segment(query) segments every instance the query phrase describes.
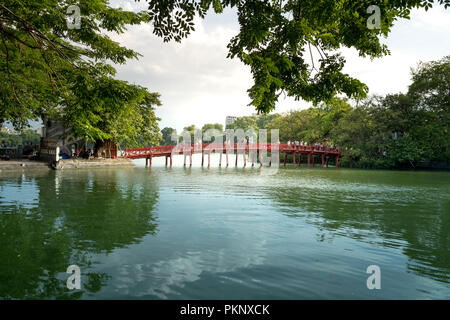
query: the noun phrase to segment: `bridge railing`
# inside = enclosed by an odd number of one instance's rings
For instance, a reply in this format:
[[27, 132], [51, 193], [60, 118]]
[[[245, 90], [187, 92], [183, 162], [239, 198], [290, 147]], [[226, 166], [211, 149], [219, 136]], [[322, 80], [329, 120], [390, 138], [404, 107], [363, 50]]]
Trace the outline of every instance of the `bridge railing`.
[[282, 152], [318, 152], [332, 154], [339, 154], [341, 153], [338, 148], [332, 148], [325, 146], [309, 146], [289, 144], [257, 143], [225, 143], [206, 143], [186, 145], [182, 144], [178, 145], [161, 146], [129, 149], [124, 149], [123, 157], [128, 158], [143, 158], [153, 156], [160, 156], [174, 154], [182, 154], [210, 152], [247, 152], [260, 150], [269, 151], [276, 150]]
[[288, 151], [292, 151], [317, 152], [336, 153], [340, 153], [339, 149], [337, 148], [333, 148], [326, 146], [309, 146], [290, 144], [282, 144], [280, 148], [283, 152], [284, 150]]

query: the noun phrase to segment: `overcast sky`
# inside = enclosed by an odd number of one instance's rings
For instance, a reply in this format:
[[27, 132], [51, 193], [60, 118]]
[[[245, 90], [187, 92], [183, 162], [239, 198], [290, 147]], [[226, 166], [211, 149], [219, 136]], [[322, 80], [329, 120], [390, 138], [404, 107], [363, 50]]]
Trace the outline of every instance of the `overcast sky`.
[[[163, 43], [162, 39], [154, 35], [150, 24], [131, 27], [124, 34], [111, 37], [124, 45], [137, 51], [143, 55], [139, 60], [131, 60], [125, 65], [117, 66], [118, 78], [147, 87], [151, 91], [160, 92], [163, 106], [157, 108], [156, 114], [161, 118], [160, 129], [169, 126], [181, 131], [185, 126], [193, 124], [199, 127], [206, 123], [224, 123], [227, 115], [241, 116], [255, 114], [255, 109], [247, 105], [250, 101], [246, 90], [252, 86], [252, 78], [249, 68], [236, 59], [232, 60], [226, 58], [228, 52], [226, 47], [231, 37], [237, 34], [239, 29], [236, 13], [231, 10], [227, 10], [221, 15], [211, 14], [204, 20], [196, 19], [196, 31], [180, 43]], [[347, 61], [344, 71], [366, 83], [369, 87], [371, 94], [381, 94], [405, 92], [410, 82], [410, 68], [416, 66], [418, 62], [436, 60], [450, 54], [450, 10], [446, 10], [442, 7], [436, 7], [427, 12], [423, 10], [412, 11], [411, 20], [398, 21], [386, 42], [391, 51], [391, 55], [374, 61], [359, 58], [355, 50], [347, 49], [342, 50]], [[281, 96], [276, 108], [275, 112], [284, 112], [289, 110], [306, 108], [309, 104]], [[129, 10], [146, 9], [145, 1], [136, 4], [133, 0], [111, 0], [112, 5]]]

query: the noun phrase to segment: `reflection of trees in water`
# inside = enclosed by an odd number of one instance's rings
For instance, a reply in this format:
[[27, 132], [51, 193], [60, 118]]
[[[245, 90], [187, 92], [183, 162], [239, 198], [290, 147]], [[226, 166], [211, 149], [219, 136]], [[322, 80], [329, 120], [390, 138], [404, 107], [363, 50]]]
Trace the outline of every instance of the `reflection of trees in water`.
[[[308, 223], [317, 226], [319, 230], [318, 241], [330, 240], [336, 235], [342, 235], [365, 242], [393, 248], [402, 248], [404, 254], [409, 257], [408, 270], [422, 276], [446, 283], [450, 282], [450, 204], [447, 198], [442, 198], [442, 193], [433, 196], [431, 189], [429, 195], [419, 194], [420, 191], [405, 191], [396, 195], [380, 193], [374, 195], [369, 193], [356, 195], [353, 191], [349, 192], [342, 191], [331, 195], [329, 191], [321, 189], [310, 189], [297, 187], [286, 190], [275, 189], [269, 192], [270, 198], [275, 199], [287, 216], [304, 219]], [[401, 199], [402, 195], [409, 198], [407, 200]]]
[[[20, 204], [12, 206], [0, 206], [0, 297], [18, 299], [31, 298], [42, 299], [49, 298], [72, 299], [80, 298], [85, 293], [98, 292], [108, 279], [108, 275], [103, 273], [89, 272], [94, 265], [94, 254], [109, 253], [116, 249], [139, 242], [146, 234], [157, 234], [157, 219], [151, 214], [158, 198], [157, 184], [153, 177], [139, 177], [131, 170], [109, 170], [83, 171], [52, 172], [35, 178], [39, 191], [39, 206], [28, 209]], [[82, 290], [70, 291], [66, 288], [66, 281], [69, 275], [64, 272], [71, 263], [80, 266], [82, 274]]]

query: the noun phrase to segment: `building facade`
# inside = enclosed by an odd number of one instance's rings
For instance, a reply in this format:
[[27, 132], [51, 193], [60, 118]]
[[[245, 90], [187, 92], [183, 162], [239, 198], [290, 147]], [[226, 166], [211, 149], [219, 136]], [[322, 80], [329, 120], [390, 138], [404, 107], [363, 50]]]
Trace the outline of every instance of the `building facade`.
[[227, 116], [226, 118], [225, 127], [230, 124], [234, 123], [237, 119], [239, 117], [233, 116]]

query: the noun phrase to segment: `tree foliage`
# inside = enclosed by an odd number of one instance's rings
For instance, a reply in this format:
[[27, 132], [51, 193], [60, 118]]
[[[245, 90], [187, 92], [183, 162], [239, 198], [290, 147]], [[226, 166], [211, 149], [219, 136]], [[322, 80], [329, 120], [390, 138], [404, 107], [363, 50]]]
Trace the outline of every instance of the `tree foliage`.
[[[411, 9], [423, 7], [427, 10], [437, 3], [446, 7], [450, 6], [450, 0], [414, 0], [410, 1], [396, 0], [374, 0], [369, 3], [365, 0], [200, 0], [147, 0], [150, 19], [154, 27], [154, 33], [167, 41], [180, 41], [194, 30], [193, 18], [197, 15], [203, 18], [209, 10], [219, 14], [226, 8], [234, 8], [237, 12], [240, 29], [239, 33], [228, 43], [229, 57], [237, 58], [250, 67], [253, 75], [254, 85], [248, 90], [252, 105], [260, 112], [265, 113], [273, 110], [280, 94], [284, 91], [289, 96], [317, 103], [330, 101], [338, 94], [343, 93], [349, 97], [358, 99], [366, 97], [368, 89], [363, 83], [343, 72], [345, 60], [337, 51], [342, 47], [355, 48], [360, 55], [375, 58], [390, 54], [387, 46], [381, 43], [381, 37], [387, 37], [397, 19], [409, 18]], [[380, 7], [380, 28], [368, 28], [367, 23], [372, 14], [367, 10], [371, 4]]]
[[[0, 81], [2, 85], [0, 89], [0, 122], [11, 121], [16, 128], [21, 128], [27, 125], [29, 119], [37, 119], [46, 115], [52, 117], [62, 117], [68, 125], [72, 126], [75, 133], [90, 140], [99, 140], [112, 139], [117, 141], [138, 139], [151, 140], [148, 129], [155, 130], [151, 135], [158, 135], [157, 120], [152, 113], [153, 107], [160, 104], [157, 95], [149, 93], [145, 88], [114, 79], [115, 70], [110, 63], [121, 64], [140, 55], [136, 52], [123, 46], [109, 38], [108, 33], [123, 33], [128, 25], [134, 25], [149, 21], [149, 15], [145, 12], [136, 13], [112, 8], [106, 0], [81, 1], [79, 4], [69, 0], [32, 0], [28, 1], [2, 0], [0, 4]], [[79, 29], [70, 28], [66, 20], [68, 6], [76, 3], [81, 9], [81, 23]], [[129, 117], [123, 121], [132, 124], [133, 128], [127, 129], [119, 123], [124, 116]]]
[[206, 124], [202, 126], [202, 132], [204, 133], [208, 130], [219, 130], [217, 131], [223, 132], [223, 125], [218, 123], [213, 123], [215, 124], [210, 123], [212, 124]]
[[30, 144], [36, 145], [40, 143], [40, 138], [41, 138], [39, 134], [32, 130], [28, 129], [24, 130], [18, 134], [12, 134], [5, 132], [0, 132], [0, 144], [5, 144], [10, 147], [22, 145], [22, 146]]
[[265, 125], [258, 125], [265, 116], [241, 117], [228, 127], [232, 129], [279, 129], [280, 142], [303, 141], [309, 144], [326, 143], [339, 146], [345, 155], [343, 165], [348, 164], [351, 157], [353, 165], [365, 168], [394, 168], [403, 167], [414, 168], [421, 162], [450, 162], [450, 142], [449, 138], [450, 118], [450, 56], [443, 59], [426, 63], [419, 63], [418, 67], [412, 70], [412, 82], [407, 93], [391, 94], [384, 96], [373, 96], [363, 101], [357, 106], [352, 107], [346, 99], [333, 98], [330, 102], [302, 110], [294, 110], [282, 115], [274, 114], [269, 116], [273, 118]]
[[167, 127], [166, 127], [161, 130], [162, 138], [161, 145], [165, 145], [165, 146], [169, 145], [173, 145], [178, 140], [173, 140], [174, 135], [176, 138], [177, 136], [177, 130], [173, 128]]

